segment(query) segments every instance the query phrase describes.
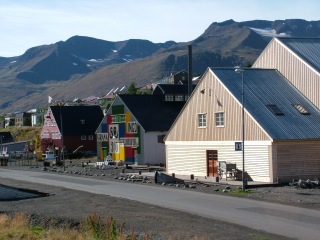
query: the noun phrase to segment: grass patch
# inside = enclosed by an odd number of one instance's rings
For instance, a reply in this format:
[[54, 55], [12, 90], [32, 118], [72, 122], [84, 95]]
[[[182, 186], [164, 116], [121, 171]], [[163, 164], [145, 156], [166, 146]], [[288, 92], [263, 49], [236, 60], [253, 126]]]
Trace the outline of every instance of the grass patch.
[[244, 196], [249, 194], [253, 192], [252, 191], [247, 189], [244, 191], [241, 189], [238, 189], [234, 190], [227, 191], [225, 192], [233, 195], [235, 195]]
[[[45, 229], [39, 226], [31, 226], [29, 217], [25, 214], [18, 213], [11, 217], [5, 214], [0, 215], [0, 240], [26, 240], [24, 239], [33, 240], [101, 240], [137, 240], [136, 233], [132, 230], [130, 234], [124, 234], [123, 231], [124, 224], [118, 227], [114, 218], [110, 217], [105, 219], [104, 222], [102, 218], [95, 214], [89, 216], [82, 222], [79, 229], [71, 229], [67, 226], [58, 228], [51, 226]], [[146, 234], [144, 238], [147, 240], [152, 239], [151, 235]]]

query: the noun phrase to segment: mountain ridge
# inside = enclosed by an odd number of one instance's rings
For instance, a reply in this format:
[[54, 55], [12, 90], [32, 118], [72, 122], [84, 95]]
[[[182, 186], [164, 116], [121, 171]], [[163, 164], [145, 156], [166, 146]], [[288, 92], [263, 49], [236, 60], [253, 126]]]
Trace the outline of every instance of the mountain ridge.
[[28, 49], [23, 55], [9, 58], [0, 57], [0, 86], [4, 94], [0, 101], [0, 113], [19, 110], [24, 111], [47, 104], [47, 94], [57, 99], [71, 100], [76, 97], [83, 98], [93, 95], [100, 96], [104, 94], [114, 87], [128, 86], [131, 82], [135, 82], [140, 87], [158, 81], [167, 77], [172, 73], [188, 69], [188, 45], [192, 45], [193, 51], [193, 72], [200, 75], [209, 67], [230, 67], [249, 64], [254, 62], [273, 36], [320, 37], [320, 21], [308, 21], [300, 19], [277, 20], [273, 21], [257, 20], [238, 22], [231, 19], [220, 23], [214, 22], [198, 37], [188, 42], [180, 42], [169, 41], [162, 43], [154, 43], [148, 40], [136, 39], [114, 42], [94, 38], [86, 36], [73, 36], [65, 41], [60, 41], [53, 44], [38, 46]]

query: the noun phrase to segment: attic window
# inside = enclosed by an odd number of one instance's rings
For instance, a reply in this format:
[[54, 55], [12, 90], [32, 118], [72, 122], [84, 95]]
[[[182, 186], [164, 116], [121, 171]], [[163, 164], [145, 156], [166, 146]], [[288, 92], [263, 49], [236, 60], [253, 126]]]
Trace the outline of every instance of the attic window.
[[294, 107], [300, 114], [305, 115], [310, 115], [310, 113], [306, 110], [302, 104], [293, 104]]
[[273, 104], [268, 104], [270, 105], [266, 105], [266, 106], [271, 112], [277, 116], [283, 116], [284, 114], [277, 106]]
[[85, 120], [83, 119], [80, 120], [81, 124], [85, 125], [83, 124], [85, 124]]

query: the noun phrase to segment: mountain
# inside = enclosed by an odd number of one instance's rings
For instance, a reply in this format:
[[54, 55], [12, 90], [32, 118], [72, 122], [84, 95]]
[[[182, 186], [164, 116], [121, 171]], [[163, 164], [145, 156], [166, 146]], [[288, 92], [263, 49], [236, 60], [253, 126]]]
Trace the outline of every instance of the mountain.
[[113, 42], [82, 36], [73, 36], [65, 42], [61, 41], [54, 44], [39, 46], [28, 49], [23, 55], [10, 58], [0, 57], [0, 84], [2, 95], [0, 99], [0, 115], [10, 111], [26, 110], [47, 104], [47, 96], [50, 95], [55, 100], [71, 100], [76, 97], [83, 98], [93, 95], [102, 96], [113, 88], [127, 86], [134, 81], [139, 87], [168, 77], [172, 73], [188, 69], [188, 45], [192, 45], [193, 53], [193, 74], [201, 74], [209, 67], [246, 65], [254, 62], [273, 36], [302, 37], [320, 37], [320, 21], [308, 21], [297, 19], [271, 21], [257, 20], [242, 22], [237, 22], [230, 20], [218, 23], [214, 22], [197, 38], [188, 42], [179, 43], [172, 41], [161, 43], [154, 43], [147, 40], [133, 39], [117, 42]]

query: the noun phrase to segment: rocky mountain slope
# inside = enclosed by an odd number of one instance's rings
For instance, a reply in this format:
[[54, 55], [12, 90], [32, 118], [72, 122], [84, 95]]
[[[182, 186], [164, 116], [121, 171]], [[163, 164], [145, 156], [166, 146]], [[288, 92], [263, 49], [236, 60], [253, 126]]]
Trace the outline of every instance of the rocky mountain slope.
[[73, 36], [65, 42], [61, 41], [54, 44], [33, 47], [20, 56], [9, 58], [0, 57], [0, 84], [2, 95], [0, 99], [0, 114], [12, 111], [21, 110], [23, 111], [45, 105], [49, 94], [55, 100], [71, 100], [76, 97], [83, 98], [93, 95], [98, 96], [104, 95], [113, 88], [127, 86], [132, 82], [136, 82], [139, 87], [166, 78], [172, 73], [188, 69], [188, 45], [193, 45], [193, 74], [202, 74], [207, 67], [246, 65], [254, 62], [273, 36], [320, 37], [320, 21], [309, 21], [293, 19], [271, 21], [258, 20], [243, 22], [237, 22], [230, 20], [220, 23], [214, 22], [197, 38], [188, 42], [177, 43], [172, 41], [161, 43], [153, 43], [147, 40], [132, 39], [118, 42], [113, 42], [81, 36]]

